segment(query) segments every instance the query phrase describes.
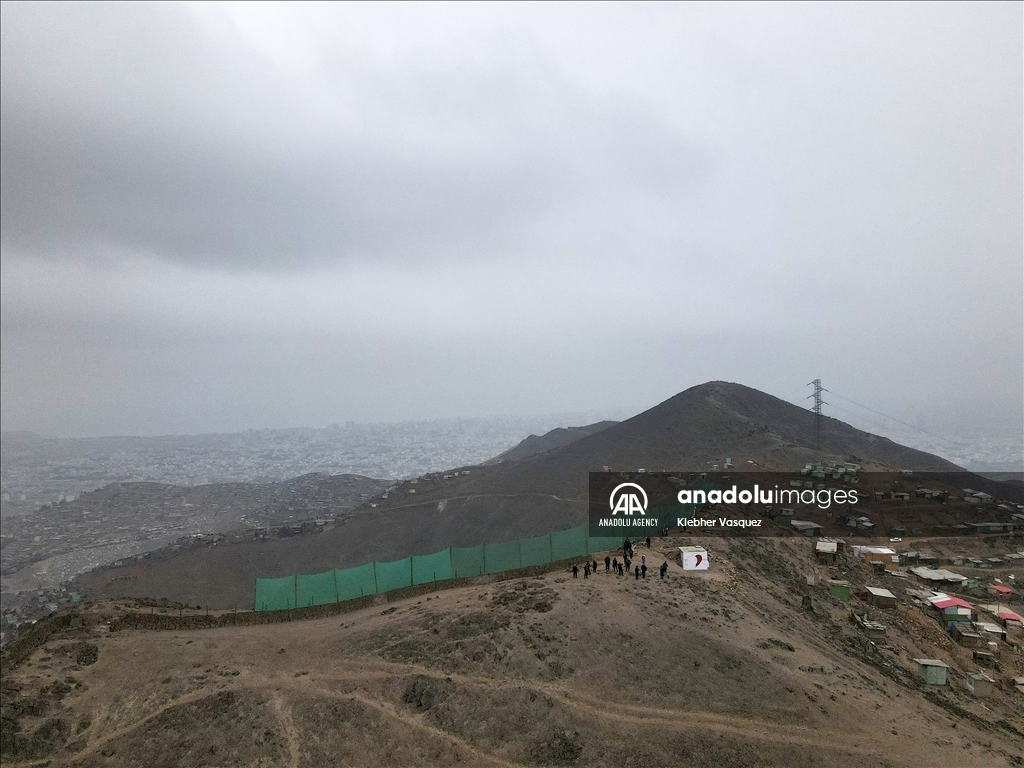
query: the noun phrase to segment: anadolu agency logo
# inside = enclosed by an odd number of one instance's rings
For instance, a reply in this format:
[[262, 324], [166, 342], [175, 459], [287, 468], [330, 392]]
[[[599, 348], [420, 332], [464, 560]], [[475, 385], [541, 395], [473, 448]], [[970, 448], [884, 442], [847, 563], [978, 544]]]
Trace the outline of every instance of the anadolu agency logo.
[[[648, 536], [653, 532], [665, 527], [666, 523], [661, 517], [657, 509], [652, 508], [652, 493], [657, 494], [657, 489], [646, 487], [641, 482], [625, 481], [616, 483], [609, 489], [612, 483], [608, 483], [601, 488], [592, 489], [590, 508], [591, 536], [633, 535]], [[603, 482], [609, 478], [605, 475], [599, 478]]]
[[647, 492], [638, 484], [630, 482], [620, 484], [613, 489], [609, 497], [609, 506], [613, 516], [622, 513], [629, 516], [639, 513], [646, 516], [648, 504]]

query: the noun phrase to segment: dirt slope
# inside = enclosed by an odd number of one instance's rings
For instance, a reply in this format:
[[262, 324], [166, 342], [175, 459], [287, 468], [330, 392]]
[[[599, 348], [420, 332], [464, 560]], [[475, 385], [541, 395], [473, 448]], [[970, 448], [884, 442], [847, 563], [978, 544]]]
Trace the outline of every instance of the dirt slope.
[[[221, 630], [97, 633], [84, 641], [99, 647], [97, 663], [82, 667], [56, 639], [5, 680], [7, 705], [35, 701], [35, 714], [21, 717], [15, 735], [23, 758], [49, 756], [55, 764], [89, 766], [553, 765], [642, 766], [997, 766], [1019, 765], [1024, 749], [1019, 695], [1001, 690], [983, 706], [964, 692], [965, 650], [949, 644], [936, 624], [907, 604], [877, 617], [891, 625], [884, 647], [870, 654], [846, 618], [846, 607], [831, 602], [823, 588], [807, 588], [803, 575], [813, 568], [808, 541], [707, 540], [714, 568], [706, 574], [685, 574], [671, 561], [668, 580], [620, 578], [603, 573], [574, 580], [566, 573], [459, 588], [328, 619]], [[912, 676], [912, 656], [939, 656], [953, 666], [951, 689], [928, 692]], [[638, 552], [658, 565], [680, 541], [664, 540]], [[853, 580], [871, 579], [869, 568], [851, 563], [842, 568]], [[1010, 656], [1004, 674], [1020, 674], [1021, 658]], [[19, 764], [7, 747], [3, 765]], [[814, 611], [801, 608], [804, 596], [811, 596]]]

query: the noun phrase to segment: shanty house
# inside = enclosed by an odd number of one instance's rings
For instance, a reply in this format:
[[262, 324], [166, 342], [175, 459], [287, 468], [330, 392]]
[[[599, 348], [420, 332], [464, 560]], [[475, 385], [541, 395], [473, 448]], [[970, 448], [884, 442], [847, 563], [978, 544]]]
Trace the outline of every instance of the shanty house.
[[871, 563], [879, 562], [889, 564], [898, 563], [898, 556], [895, 550], [887, 547], [871, 546], [854, 546], [852, 550], [855, 557], [862, 559], [866, 562]]
[[812, 537], [819, 535], [822, 528], [822, 526], [811, 521], [793, 519], [790, 522], [791, 526], [804, 536]]
[[928, 600], [934, 610], [938, 612], [940, 619], [944, 625], [953, 622], [970, 622], [974, 613], [974, 607], [964, 599], [941, 594], [933, 597]]
[[996, 614], [997, 620], [1004, 629], [1008, 631], [1013, 631], [1020, 632], [1024, 624], [1020, 615], [1010, 611], [1001, 611]]
[[961, 622], [957, 622], [952, 625], [951, 634], [954, 640], [963, 647], [975, 649], [985, 648], [985, 642], [980, 634], [974, 631], [969, 624]]
[[833, 541], [822, 540], [815, 543], [815, 553], [818, 561], [826, 565], [835, 565], [838, 553], [838, 547], [837, 543]]
[[968, 675], [967, 682], [968, 690], [972, 692], [976, 697], [988, 697], [992, 695], [994, 688], [995, 680], [982, 672], [978, 672]]
[[928, 685], [946, 685], [947, 681], [948, 665], [940, 660], [932, 659], [917, 658], [913, 660], [918, 664], [918, 674]]
[[865, 587], [861, 595], [867, 602], [874, 606], [883, 608], [894, 607], [896, 604], [896, 597], [892, 592], [887, 589], [875, 587]]
[[998, 584], [993, 584], [986, 587], [986, 591], [997, 597], [1005, 599], [1009, 598], [1012, 594], [1012, 589], [1006, 585]]
[[979, 632], [986, 641], [994, 640], [1006, 641], [1006, 632], [1005, 628], [998, 624], [990, 622], [980, 621], [972, 622], [975, 631]]

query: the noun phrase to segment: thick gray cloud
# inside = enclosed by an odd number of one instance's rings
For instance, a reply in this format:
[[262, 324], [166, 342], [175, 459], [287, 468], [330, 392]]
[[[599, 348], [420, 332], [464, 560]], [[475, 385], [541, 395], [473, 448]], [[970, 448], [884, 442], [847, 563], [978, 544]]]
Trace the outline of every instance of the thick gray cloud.
[[1020, 430], [1022, 416], [1022, 18], [1019, 4], [406, 6], [4, 4], [2, 12], [2, 413], [4, 426], [70, 434], [188, 431], [453, 415], [643, 407], [701, 380], [725, 377], [784, 394], [813, 376], [883, 410], [956, 428], [985, 424]]
[[612, 179], [619, 193], [646, 199], [669, 197], [690, 186], [702, 171], [702, 155], [654, 114], [635, 114], [628, 99], [591, 97], [547, 62], [499, 48], [492, 63], [433, 50], [410, 51], [400, 65], [353, 60], [324, 40], [310, 40], [324, 59], [306, 78], [287, 73], [233, 35], [206, 34], [184, 7], [153, 5], [6, 9], [4, 47], [4, 235], [7, 243], [30, 247], [119, 246], [169, 259], [248, 268], [292, 267], [345, 257], [415, 257], [433, 252], [493, 250], [499, 234], [502, 250], [528, 242], [539, 220], [563, 217], [594, 200]]

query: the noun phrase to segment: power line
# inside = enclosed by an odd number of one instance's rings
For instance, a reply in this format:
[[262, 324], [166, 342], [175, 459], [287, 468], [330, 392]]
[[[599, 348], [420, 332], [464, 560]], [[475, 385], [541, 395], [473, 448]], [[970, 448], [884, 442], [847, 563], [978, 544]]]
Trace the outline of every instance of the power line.
[[791, 392], [782, 398], [781, 399], [788, 401], [795, 394], [805, 389], [805, 387], [810, 385], [802, 385]]
[[942, 437], [917, 426], [901, 420], [882, 412], [853, 400], [834, 391], [830, 391], [831, 394], [835, 395], [848, 402], [878, 415], [882, 416], [902, 425], [916, 430], [935, 438], [944, 439]]

